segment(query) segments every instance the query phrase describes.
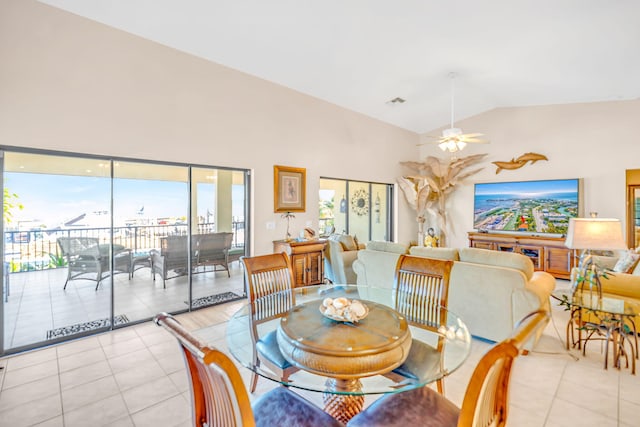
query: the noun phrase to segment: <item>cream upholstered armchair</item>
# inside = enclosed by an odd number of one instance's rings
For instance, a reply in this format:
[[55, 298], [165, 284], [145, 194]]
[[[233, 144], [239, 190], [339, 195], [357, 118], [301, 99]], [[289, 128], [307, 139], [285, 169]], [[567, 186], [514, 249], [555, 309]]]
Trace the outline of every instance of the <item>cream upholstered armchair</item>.
[[325, 276], [334, 283], [345, 284], [356, 284], [356, 274], [353, 270], [352, 265], [357, 258], [358, 250], [366, 248], [364, 244], [360, 244], [355, 237], [347, 234], [333, 234], [328, 237], [328, 243], [325, 247]]

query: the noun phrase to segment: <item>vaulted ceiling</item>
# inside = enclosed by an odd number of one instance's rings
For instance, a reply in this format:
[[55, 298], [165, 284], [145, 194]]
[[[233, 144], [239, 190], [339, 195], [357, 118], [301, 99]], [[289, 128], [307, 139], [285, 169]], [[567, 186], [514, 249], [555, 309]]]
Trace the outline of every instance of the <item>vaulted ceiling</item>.
[[[634, 99], [640, 98], [640, 2], [636, 0], [445, 0], [330, 0], [316, 1], [294, 0], [138, 0], [116, 1], [92, 0], [40, 0], [44, 3], [296, 90], [415, 132], [426, 132], [450, 123], [451, 95], [449, 73], [455, 71], [455, 117], [461, 119], [500, 107], [524, 106]], [[395, 104], [387, 102], [397, 96], [407, 101]]]

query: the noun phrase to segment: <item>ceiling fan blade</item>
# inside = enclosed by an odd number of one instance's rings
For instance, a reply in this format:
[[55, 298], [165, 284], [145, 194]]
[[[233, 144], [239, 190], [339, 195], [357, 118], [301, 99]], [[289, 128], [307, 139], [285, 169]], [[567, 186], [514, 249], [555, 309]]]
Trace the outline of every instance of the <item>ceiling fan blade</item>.
[[468, 134], [462, 134], [461, 137], [466, 138], [475, 138], [484, 135], [481, 133], [470, 133]]
[[463, 142], [470, 143], [489, 143], [489, 141], [484, 139], [472, 138], [463, 138], [461, 139]]

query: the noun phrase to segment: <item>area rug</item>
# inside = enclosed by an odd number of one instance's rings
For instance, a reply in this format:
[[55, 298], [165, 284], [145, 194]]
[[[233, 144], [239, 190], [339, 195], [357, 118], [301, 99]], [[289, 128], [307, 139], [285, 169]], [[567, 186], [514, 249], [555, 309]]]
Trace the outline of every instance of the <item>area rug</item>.
[[[245, 298], [245, 297], [239, 295], [232, 292], [226, 292], [218, 294], [211, 295], [199, 298], [193, 300], [192, 308], [200, 308], [212, 305], [220, 304], [222, 303], [239, 300]], [[187, 301], [184, 303], [188, 305]]]
[[[46, 338], [51, 339], [77, 334], [83, 332], [102, 328], [110, 326], [110, 320], [107, 318], [65, 326], [47, 331]], [[124, 324], [129, 322], [127, 315], [116, 315], [114, 318], [114, 326]]]

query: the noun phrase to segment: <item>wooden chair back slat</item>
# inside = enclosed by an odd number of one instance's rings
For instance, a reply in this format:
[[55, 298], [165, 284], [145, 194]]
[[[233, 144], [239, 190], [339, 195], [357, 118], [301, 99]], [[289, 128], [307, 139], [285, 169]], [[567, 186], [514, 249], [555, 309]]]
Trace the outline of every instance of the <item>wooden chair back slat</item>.
[[442, 325], [446, 325], [446, 309], [447, 305], [450, 274], [453, 265], [451, 261], [401, 255], [397, 263], [394, 285], [394, 305], [396, 310], [405, 316], [410, 324], [427, 329], [436, 330]]
[[292, 291], [294, 282], [290, 259], [286, 253], [280, 253], [254, 257], [245, 257], [241, 258], [245, 268], [245, 280], [249, 297], [249, 301], [252, 306], [253, 321], [260, 322], [272, 319], [281, 315], [286, 312], [295, 305], [294, 296]]
[[[249, 317], [251, 338], [253, 342], [253, 358], [256, 365], [265, 365], [272, 371], [280, 375], [282, 381], [286, 381], [289, 375], [299, 369], [293, 366], [284, 367], [272, 361], [267, 357], [263, 357], [257, 349], [257, 344], [260, 339], [258, 328], [260, 324], [283, 316], [295, 305], [293, 272], [288, 254], [282, 253], [251, 257], [240, 257], [245, 269], [245, 284], [249, 298], [251, 313]], [[253, 372], [250, 389], [254, 391], [257, 385], [258, 375]]]
[[519, 355], [524, 345], [538, 330], [546, 325], [550, 317], [548, 311], [540, 310], [530, 314], [520, 321], [511, 337], [496, 345], [484, 355], [474, 370], [463, 401], [458, 422], [458, 427], [500, 427], [506, 425], [508, 404], [508, 391], [510, 376], [514, 359]]
[[155, 317], [155, 322], [171, 333], [178, 340], [183, 353], [189, 376], [192, 401], [192, 413], [195, 426], [222, 427], [254, 427], [255, 423], [249, 397], [239, 372], [231, 360], [223, 353], [214, 348], [210, 348], [186, 330], [176, 319], [164, 312]]

